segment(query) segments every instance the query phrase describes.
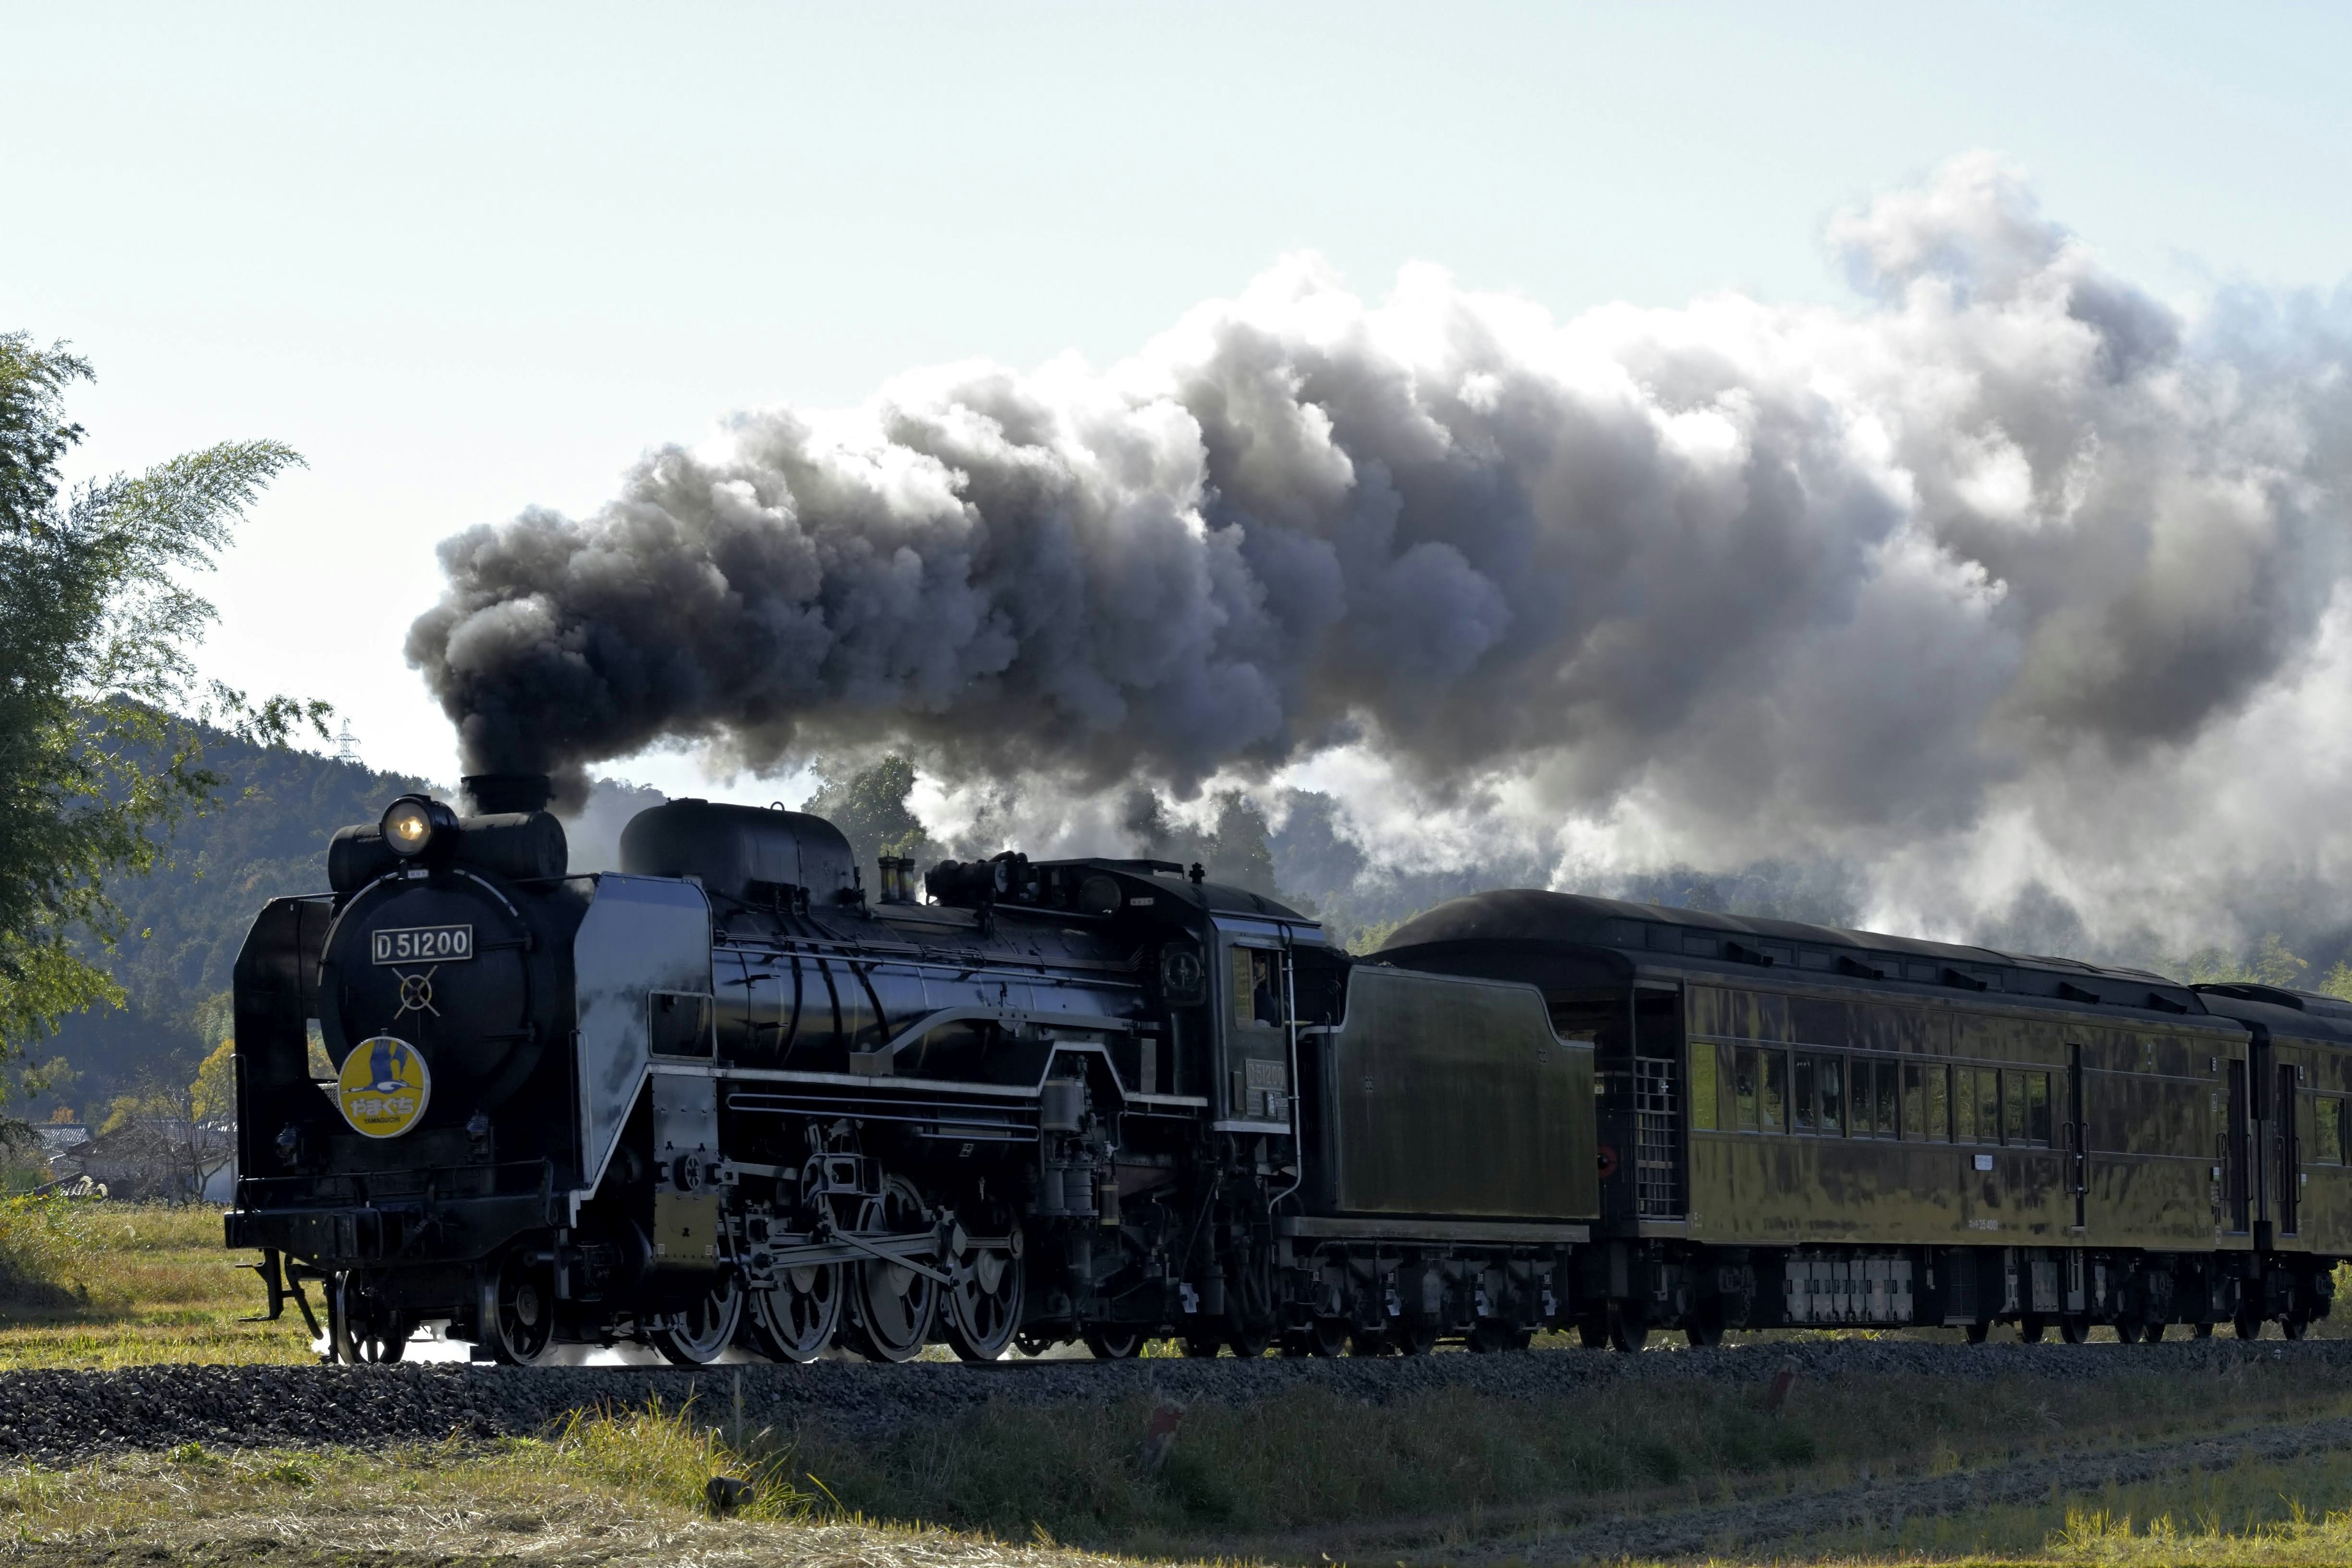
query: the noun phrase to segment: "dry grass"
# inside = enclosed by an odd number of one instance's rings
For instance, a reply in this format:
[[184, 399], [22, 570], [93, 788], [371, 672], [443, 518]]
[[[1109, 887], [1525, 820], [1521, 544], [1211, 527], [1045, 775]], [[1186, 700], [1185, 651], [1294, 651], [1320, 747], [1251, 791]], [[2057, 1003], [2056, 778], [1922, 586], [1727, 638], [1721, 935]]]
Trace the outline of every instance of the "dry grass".
[[260, 1310], [263, 1292], [255, 1275], [240, 1266], [259, 1261], [256, 1253], [232, 1253], [223, 1246], [221, 1211], [209, 1207], [16, 1198], [0, 1201], [0, 1370], [41, 1367], [108, 1367], [156, 1363], [300, 1363], [311, 1359], [308, 1334], [298, 1315], [259, 1325], [237, 1321]]
[[[1017, 1545], [937, 1530], [888, 1528], [841, 1513], [778, 1469], [782, 1453], [741, 1453], [677, 1413], [656, 1409], [583, 1416], [552, 1436], [473, 1448], [446, 1444], [378, 1455], [337, 1451], [213, 1453], [191, 1445], [169, 1454], [111, 1458], [62, 1471], [26, 1468], [0, 1473], [0, 1523], [18, 1561], [65, 1563], [111, 1560], [291, 1564], [360, 1563], [527, 1563], [562, 1565], [635, 1563], [887, 1564], [916, 1568], [1071, 1568], [1099, 1560], [1035, 1541]], [[718, 1474], [751, 1478], [758, 1487], [751, 1505], [718, 1518], [706, 1501], [705, 1483]]]

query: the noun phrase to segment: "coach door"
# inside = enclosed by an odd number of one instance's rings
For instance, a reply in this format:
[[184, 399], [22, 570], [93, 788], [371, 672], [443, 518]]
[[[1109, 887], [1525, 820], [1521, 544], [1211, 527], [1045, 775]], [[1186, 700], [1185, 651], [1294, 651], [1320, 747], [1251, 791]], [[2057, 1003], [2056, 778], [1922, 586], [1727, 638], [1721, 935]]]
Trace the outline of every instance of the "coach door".
[[2272, 1183], [2276, 1194], [2274, 1214], [2278, 1236], [2296, 1235], [2299, 1227], [2300, 1165], [2297, 1068], [2290, 1064], [2276, 1064], [2272, 1069], [2275, 1085], [2272, 1106], [2271, 1136], [2275, 1174]]
[[2072, 1199], [2074, 1228], [2080, 1232], [2085, 1227], [2088, 1166], [2087, 1147], [2089, 1130], [2084, 1115], [2084, 1091], [2082, 1046], [2070, 1044], [2065, 1107], [2066, 1178]]
[[2217, 1152], [2224, 1172], [2224, 1202], [2230, 1231], [2242, 1235], [2250, 1230], [2251, 1206], [2249, 1160], [2250, 1126], [2249, 1063], [2242, 1059], [2228, 1060], [2227, 1121], [2219, 1137], [2220, 1147]]
[[2254, 1025], [2244, 1074], [2248, 1089], [2242, 1128], [2252, 1233], [2257, 1247], [2270, 1247], [2277, 1231], [2277, 1175], [2279, 1161], [2275, 1144], [2275, 1058], [2268, 1028]]

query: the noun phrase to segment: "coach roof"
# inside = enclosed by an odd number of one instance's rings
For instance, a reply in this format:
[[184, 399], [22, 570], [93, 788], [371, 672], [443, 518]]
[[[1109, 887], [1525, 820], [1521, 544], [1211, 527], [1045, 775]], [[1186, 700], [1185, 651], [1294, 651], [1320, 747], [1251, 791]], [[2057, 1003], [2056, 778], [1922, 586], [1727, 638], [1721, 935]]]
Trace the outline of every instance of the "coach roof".
[[2207, 1011], [2197, 991], [2150, 972], [1886, 934], [1531, 889], [1506, 889], [1455, 899], [1404, 923], [1379, 949], [1379, 957], [1401, 956], [1415, 949], [1470, 943], [1594, 946], [1870, 981], [1990, 991], [2071, 1003], [2199, 1013]]

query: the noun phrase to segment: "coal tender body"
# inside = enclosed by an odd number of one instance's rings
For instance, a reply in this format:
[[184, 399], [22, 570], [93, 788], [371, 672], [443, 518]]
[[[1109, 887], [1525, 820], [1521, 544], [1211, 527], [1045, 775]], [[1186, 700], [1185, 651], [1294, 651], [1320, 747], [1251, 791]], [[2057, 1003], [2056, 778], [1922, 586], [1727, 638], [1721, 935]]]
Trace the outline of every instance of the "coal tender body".
[[1147, 1336], [1178, 1335], [1188, 1352], [1424, 1349], [1444, 1337], [1503, 1349], [1581, 1310], [1571, 1280], [1597, 1210], [1591, 1044], [1559, 1037], [1534, 984], [1353, 963], [1297, 911], [1162, 861], [996, 859], [932, 868], [919, 902], [911, 864], [886, 857], [869, 890], [835, 828], [805, 815], [679, 800], [638, 816], [624, 834], [621, 873], [570, 876], [542, 779], [469, 780], [477, 815], [412, 796], [334, 843], [328, 896], [273, 900], [255, 923], [236, 973], [241, 1180], [228, 1240], [262, 1250], [272, 1313], [324, 1298], [329, 1343], [342, 1360], [393, 1359], [416, 1322], [436, 1319], [499, 1361], [533, 1363], [563, 1345], [640, 1341], [687, 1364], [739, 1346], [774, 1359], [809, 1360], [834, 1345], [893, 1361], [940, 1342], [976, 1360], [1081, 1339], [1098, 1357], [1134, 1355]]

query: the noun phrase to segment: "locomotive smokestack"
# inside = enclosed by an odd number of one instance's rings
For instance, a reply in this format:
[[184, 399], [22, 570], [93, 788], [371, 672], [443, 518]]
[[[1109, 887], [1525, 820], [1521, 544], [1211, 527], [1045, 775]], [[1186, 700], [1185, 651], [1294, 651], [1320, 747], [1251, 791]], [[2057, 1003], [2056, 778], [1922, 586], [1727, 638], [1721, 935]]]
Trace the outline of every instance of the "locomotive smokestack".
[[460, 780], [466, 795], [475, 815], [524, 814], [546, 810], [554, 795], [551, 778], [542, 773], [487, 773], [468, 775]]

